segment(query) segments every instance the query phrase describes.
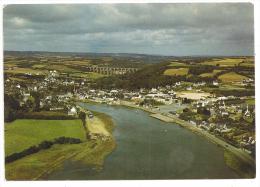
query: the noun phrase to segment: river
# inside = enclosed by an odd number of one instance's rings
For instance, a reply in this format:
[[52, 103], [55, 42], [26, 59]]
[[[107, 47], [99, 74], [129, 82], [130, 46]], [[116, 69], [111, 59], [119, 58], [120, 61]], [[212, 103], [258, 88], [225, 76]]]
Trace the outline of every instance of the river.
[[141, 110], [128, 108], [121, 106], [110, 106], [102, 104], [87, 104], [81, 103], [80, 105], [88, 109], [100, 112], [105, 113], [111, 116], [116, 126], [113, 134], [116, 140], [117, 148], [105, 159], [104, 167], [100, 172], [93, 169], [74, 162], [65, 162], [63, 168], [50, 174], [47, 179], [52, 180], [64, 180], [68, 179], [72, 180], [111, 179], [215, 179], [240, 178], [235, 172], [226, 166], [223, 155], [223, 149], [203, 138], [176, 124], [163, 122], [149, 116], [149, 114]]

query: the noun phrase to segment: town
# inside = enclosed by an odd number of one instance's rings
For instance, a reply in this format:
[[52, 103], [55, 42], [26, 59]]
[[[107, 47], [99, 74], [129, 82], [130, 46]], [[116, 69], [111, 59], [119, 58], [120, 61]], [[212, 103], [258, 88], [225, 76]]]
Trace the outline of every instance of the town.
[[[257, 187], [256, 163], [257, 145], [256, 121], [257, 113], [256, 104], [257, 98], [256, 59], [255, 14], [256, 10], [254, 2], [232, 3], [156, 3], [152, 2], [136, 3], [68, 3], [64, 4], [6, 4], [3, 9], [3, 98], [3, 137], [4, 183], [11, 181], [53, 180], [58, 181], [67, 180], [87, 181], [110, 180], [168, 180], [170, 185], [176, 181], [193, 184], [193, 180], [208, 179], [204, 186], [219, 179], [249, 179], [237, 181], [239, 185], [249, 184]], [[233, 186], [233, 181], [222, 180], [224, 186]]]
[[[8, 56], [5, 65], [5, 121], [11, 121], [17, 118], [25, 118], [31, 115], [39, 114], [45, 111], [58, 112], [68, 117], [77, 117], [79, 110], [77, 102], [88, 102], [105, 103], [109, 105], [125, 105], [140, 108], [152, 113], [158, 113], [164, 116], [179, 118], [189, 123], [190, 125], [207, 132], [217, 137], [238, 148], [240, 148], [252, 155], [255, 155], [255, 96], [252, 94], [229, 94], [225, 96], [212, 92], [207, 91], [209, 87], [217, 89], [227, 85], [219, 79], [212, 79], [204, 81], [203, 79], [193, 82], [181, 80], [172, 84], [148, 88], [143, 87], [138, 89], [110, 88], [97, 88], [92, 84], [95, 84], [96, 77], [114, 76], [134, 73], [143, 67], [132, 62], [130, 67], [123, 67], [103, 68], [104, 64], [96, 65], [91, 69], [92, 65], [83, 66], [85, 61], [76, 57], [69, 57], [70, 67], [73, 67], [73, 61], [79, 61], [82, 67], [84, 72], [97, 74], [95, 78], [88, 76], [75, 77], [70, 74], [78, 74], [82, 73], [70, 71], [60, 65], [61, 61], [66, 61], [64, 57], [51, 57], [57, 61], [59, 58], [59, 65], [52, 65], [54, 69], [48, 70], [48, 66], [42, 70], [42, 63], [47, 63], [43, 56], [38, 57], [40, 64], [37, 63], [37, 58], [33, 56], [34, 61], [25, 62], [27, 68], [19, 67], [23, 63], [14, 65], [7, 62], [19, 60], [19, 56]], [[250, 88], [254, 87], [254, 79], [243, 76], [243, 79], [235, 80], [228, 83], [234, 86], [238, 85], [241, 87]], [[182, 66], [183, 64], [175, 61], [174, 64], [178, 63]], [[28, 64], [35, 68], [30, 69]], [[244, 64], [249, 63], [245, 60]]]

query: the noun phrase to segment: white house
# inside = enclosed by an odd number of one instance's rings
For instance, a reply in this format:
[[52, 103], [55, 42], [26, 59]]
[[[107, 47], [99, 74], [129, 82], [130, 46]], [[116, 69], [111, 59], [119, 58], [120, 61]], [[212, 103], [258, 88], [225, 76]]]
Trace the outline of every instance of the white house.
[[72, 116], [77, 115], [77, 111], [75, 107], [73, 107], [68, 111], [68, 115]]
[[217, 81], [213, 81], [213, 85], [216, 86], [220, 85], [219, 84]]
[[250, 112], [248, 108], [248, 104], [247, 106], [247, 109], [244, 114], [245, 117], [250, 117]]

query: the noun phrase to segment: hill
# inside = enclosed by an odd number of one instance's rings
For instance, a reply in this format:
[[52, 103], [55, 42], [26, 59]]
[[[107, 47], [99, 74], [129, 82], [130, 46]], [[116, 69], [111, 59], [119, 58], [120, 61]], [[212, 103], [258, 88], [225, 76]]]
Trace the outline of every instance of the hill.
[[185, 80], [187, 76], [170, 76], [164, 75], [164, 73], [168, 68], [169, 62], [161, 62], [163, 63], [153, 64], [141, 69], [133, 74], [129, 74], [118, 76], [105, 77], [98, 80], [94, 86], [94, 87], [99, 88], [123, 88], [132, 90], [142, 88], [151, 88], [161, 86], [169, 85], [174, 83], [178, 81]]

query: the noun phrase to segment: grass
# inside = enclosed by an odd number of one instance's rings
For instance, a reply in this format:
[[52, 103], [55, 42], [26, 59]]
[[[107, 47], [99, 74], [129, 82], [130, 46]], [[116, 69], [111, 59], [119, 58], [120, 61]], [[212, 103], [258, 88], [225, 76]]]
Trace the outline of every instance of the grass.
[[172, 67], [184, 66], [188, 66], [186, 64], [178, 62], [172, 62], [167, 66]]
[[255, 105], [255, 99], [248, 99], [247, 101], [246, 99], [246, 104], [251, 105]]
[[244, 87], [240, 85], [240, 86], [233, 84], [221, 84], [221, 87], [220, 85], [219, 90], [236, 90], [241, 91], [246, 89]]
[[183, 76], [188, 74], [189, 68], [178, 68], [176, 69], [169, 69], [165, 70], [163, 74], [165, 75], [172, 76]]
[[115, 141], [111, 140], [106, 142], [102, 142], [98, 140], [96, 141], [90, 141], [79, 144], [67, 145], [56, 145], [49, 149], [36, 153], [13, 162], [6, 165], [5, 175], [7, 180], [30, 180], [45, 179], [48, 174], [57, 169], [61, 168], [65, 160], [79, 163], [80, 164], [86, 165], [86, 167], [91, 166], [98, 169], [102, 168], [104, 162], [104, 158], [115, 148]]
[[85, 137], [84, 130], [80, 120], [32, 120], [24, 119], [22, 120], [16, 120], [11, 123], [5, 124], [5, 154], [6, 156], [16, 152], [19, 152], [33, 145], [36, 145], [45, 140], [51, 140], [58, 137], [63, 136], [84, 139]]
[[226, 58], [222, 59], [214, 59], [209, 61], [205, 61], [200, 64], [209, 65], [215, 65], [213, 66], [219, 65], [220, 67], [233, 66], [237, 65], [243, 61], [245, 59], [241, 58]]
[[36, 70], [28, 68], [15, 68], [12, 70], [5, 70], [4, 73], [19, 74], [31, 73], [31, 74], [35, 75], [37, 74], [42, 75], [46, 73], [46, 71], [42, 70]]
[[[62, 168], [64, 161], [75, 162], [79, 164], [85, 165], [87, 167], [91, 167], [94, 169], [101, 169], [104, 163], [104, 158], [113, 151], [116, 145], [114, 138], [112, 137], [109, 141], [94, 140], [86, 141], [80, 144], [62, 145], [54, 145], [52, 148], [30, 155], [18, 160], [5, 165], [5, 175], [7, 180], [35, 180], [39, 179], [44, 180], [48, 174], [57, 169]], [[69, 127], [63, 123], [64, 121], [60, 120], [61, 123], [57, 123], [57, 120], [55, 120], [57, 126], [61, 126], [63, 128], [51, 128], [55, 124], [49, 125], [41, 125], [44, 127], [40, 129], [35, 129], [30, 126], [33, 131], [38, 135], [33, 134], [33, 132], [24, 132], [26, 131], [22, 126], [27, 123], [19, 121], [20, 125], [21, 133], [26, 138], [30, 138], [27, 136], [32, 136], [36, 139], [39, 139], [39, 137], [45, 137], [57, 134], [62, 135], [68, 133], [68, 137], [73, 137], [84, 138], [84, 134], [78, 133], [83, 131], [83, 129], [80, 120], [66, 120], [65, 122], [71, 121]], [[106, 114], [94, 112], [94, 115], [100, 119], [104, 124], [107, 130], [112, 133], [114, 126], [112, 119], [108, 116]], [[39, 132], [39, 130], [45, 131], [45, 133]], [[12, 125], [14, 124], [8, 124], [8, 127]], [[45, 119], [40, 121], [46, 121]], [[44, 129], [48, 129], [48, 132]], [[28, 128], [27, 131], [31, 131]], [[4, 133], [8, 134], [8, 131]]]
[[243, 162], [233, 154], [230, 152], [225, 150], [224, 153], [224, 158], [227, 165], [229, 167], [238, 173], [239, 176], [243, 178], [254, 178], [255, 176], [255, 168], [252, 166], [244, 162]]
[[46, 67], [45, 68], [49, 70], [56, 70], [61, 72], [66, 73], [78, 72], [79, 71], [68, 67], [64, 65], [60, 65], [52, 64], [54, 65], [50, 65]]
[[199, 75], [199, 76], [203, 78], [208, 77], [213, 77], [218, 73], [222, 72], [224, 70], [213, 70], [213, 72], [209, 73], [203, 73]]
[[223, 74], [218, 77], [218, 79], [222, 81], [223, 82], [240, 82], [244, 80], [244, 79], [248, 79], [248, 77], [238, 74], [234, 72], [228, 72], [230, 73]]
[[5, 62], [4, 65], [5, 68], [12, 68], [17, 66], [16, 62], [8, 61], [9, 62]]
[[247, 67], [254, 67], [254, 63], [246, 62], [245, 63], [241, 63], [240, 66]]
[[73, 77], [77, 77], [84, 78], [95, 79], [93, 80], [101, 78], [107, 76], [105, 75], [93, 72], [87, 72], [85, 73], [77, 73], [69, 74]]
[[42, 111], [38, 112], [26, 112], [18, 113], [20, 119], [32, 119], [49, 120], [71, 120], [76, 119], [76, 116], [68, 116], [66, 112], [58, 111]]
[[41, 69], [47, 66], [46, 64], [36, 64], [32, 66], [32, 68], [39, 69]]
[[73, 61], [74, 60], [70, 61], [65, 60], [67, 61], [62, 62], [62, 64], [69, 65], [74, 65], [72, 66], [77, 65], [86, 65], [90, 63], [90, 60], [82, 60], [84, 61], [75, 60]]
[[15, 77], [9, 77], [10, 80], [21, 82], [26, 82], [27, 80]]

